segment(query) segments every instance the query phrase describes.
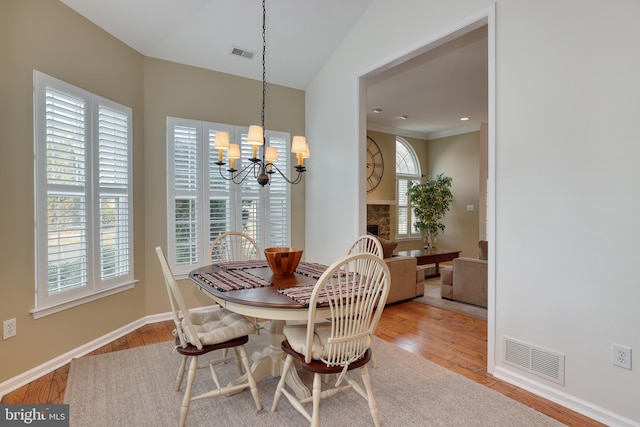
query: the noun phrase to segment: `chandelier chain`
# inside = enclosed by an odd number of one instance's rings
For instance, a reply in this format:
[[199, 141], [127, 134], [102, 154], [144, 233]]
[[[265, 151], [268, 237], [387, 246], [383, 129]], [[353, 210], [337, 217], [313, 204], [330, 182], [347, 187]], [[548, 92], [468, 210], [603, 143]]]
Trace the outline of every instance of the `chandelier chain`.
[[[261, 110], [262, 144], [254, 144], [253, 158], [249, 158], [249, 163], [242, 167], [240, 171], [233, 168], [234, 160], [240, 158], [238, 153], [238, 157], [231, 157], [231, 166], [227, 171], [230, 176], [225, 176], [222, 171], [222, 168], [226, 163], [222, 161], [223, 150], [229, 149], [229, 143], [225, 146], [221, 144], [219, 148], [219, 160], [214, 163], [218, 165], [220, 176], [227, 181], [231, 181], [236, 184], [240, 184], [246, 180], [250, 176], [257, 179], [258, 184], [263, 187], [268, 184], [271, 184], [271, 177], [275, 172], [279, 175], [287, 182], [291, 184], [296, 184], [301, 182], [303, 174], [306, 170], [303, 163], [303, 159], [308, 157], [308, 148], [304, 137], [294, 137], [294, 143], [297, 138], [301, 138], [303, 147], [301, 151], [291, 151], [297, 154], [298, 160], [298, 165], [294, 167], [297, 173], [296, 178], [292, 179], [288, 178], [285, 173], [274, 164], [273, 159], [266, 160], [266, 136], [265, 117], [267, 84], [266, 73], [266, 0], [262, 1], [263, 14], [262, 37], [262, 103]], [[256, 145], [262, 145], [262, 158], [259, 160], [257, 152]], [[305, 146], [307, 156], [302, 158]], [[297, 150], [300, 150], [299, 141]], [[277, 160], [277, 151], [274, 159]], [[216, 147], [215, 141], [213, 146]]]
[[[266, 95], [266, 89], [267, 85], [266, 80], [266, 20], [266, 0], [263, 0], [262, 4], [263, 6], [263, 20], [262, 37], [263, 41], [262, 62], [262, 101], [261, 120], [261, 124], [263, 129], [263, 133], [265, 132], [265, 117]], [[263, 135], [263, 139], [266, 144], [266, 140]]]

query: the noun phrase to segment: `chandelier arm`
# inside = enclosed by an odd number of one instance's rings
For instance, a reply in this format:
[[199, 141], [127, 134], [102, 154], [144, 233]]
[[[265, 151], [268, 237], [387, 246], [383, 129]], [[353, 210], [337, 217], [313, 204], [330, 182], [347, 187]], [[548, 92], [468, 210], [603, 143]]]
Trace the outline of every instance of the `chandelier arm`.
[[[231, 172], [228, 170], [226, 171], [230, 173], [230, 177], [226, 177], [222, 172], [222, 167], [225, 164], [219, 165], [219, 172], [221, 177], [225, 180], [234, 182], [235, 184], [239, 184], [243, 182], [248, 177], [251, 170], [248, 169], [255, 168], [256, 163], [252, 163], [245, 166], [242, 170], [238, 171]], [[236, 178], [242, 175], [243, 173], [245, 174], [240, 181], [236, 181]]]
[[[259, 163], [252, 163], [247, 165], [242, 169], [242, 170], [237, 173], [231, 175], [231, 179], [235, 184], [239, 184], [243, 182], [252, 174], [254, 178], [257, 176], [255, 172], [256, 167]], [[238, 178], [241, 177], [239, 181], [235, 179]], [[244, 174], [244, 176], [241, 175]]]
[[219, 169], [219, 173], [222, 179], [226, 180], [228, 181], [233, 179], [231, 178], [229, 178], [224, 175], [223, 176], [222, 170], [222, 166], [226, 164], [227, 163], [218, 163]]
[[274, 164], [272, 164], [273, 168], [277, 171], [279, 175], [283, 177], [288, 183], [292, 184], [296, 184], [300, 182], [302, 178], [303, 173], [306, 169], [303, 167], [296, 166], [296, 169], [298, 173], [295, 179], [290, 179]]

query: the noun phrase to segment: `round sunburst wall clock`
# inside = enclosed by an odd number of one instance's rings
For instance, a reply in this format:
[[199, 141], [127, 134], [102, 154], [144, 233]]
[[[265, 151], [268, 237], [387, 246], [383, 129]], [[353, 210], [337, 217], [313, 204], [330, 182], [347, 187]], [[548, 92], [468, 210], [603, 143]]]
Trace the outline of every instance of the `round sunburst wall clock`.
[[371, 137], [367, 136], [367, 161], [366, 165], [367, 169], [366, 175], [367, 187], [367, 193], [372, 192], [379, 184], [383, 176], [384, 170], [384, 163], [382, 154], [378, 145]]

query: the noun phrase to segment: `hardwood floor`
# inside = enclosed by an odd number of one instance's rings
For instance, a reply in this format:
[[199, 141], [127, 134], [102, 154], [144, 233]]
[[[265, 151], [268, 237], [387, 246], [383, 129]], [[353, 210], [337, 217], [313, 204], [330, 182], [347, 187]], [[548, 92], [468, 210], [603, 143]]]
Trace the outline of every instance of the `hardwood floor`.
[[[487, 322], [411, 301], [387, 306], [375, 334], [381, 338], [514, 399], [569, 426], [598, 427], [605, 425], [491, 376], [486, 372]], [[4, 396], [1, 403], [6, 404], [31, 404], [62, 403], [64, 395], [69, 368], [68, 364]], [[172, 340], [173, 321], [167, 321], [147, 325], [96, 350], [88, 355], [94, 355]]]

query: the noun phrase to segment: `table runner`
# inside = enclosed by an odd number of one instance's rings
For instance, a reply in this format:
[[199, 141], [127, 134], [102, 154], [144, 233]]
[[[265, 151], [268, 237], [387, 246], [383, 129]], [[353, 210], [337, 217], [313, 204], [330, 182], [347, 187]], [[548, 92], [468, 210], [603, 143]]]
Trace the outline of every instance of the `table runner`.
[[[215, 265], [226, 270], [243, 270], [247, 269], [268, 267], [268, 262], [265, 260], [250, 260], [246, 261], [235, 261], [218, 263]], [[328, 267], [325, 264], [300, 262], [296, 268], [295, 273], [318, 279]]]
[[245, 289], [249, 289], [270, 286], [273, 284], [265, 280], [250, 274], [241, 270], [218, 270], [220, 271], [201, 273], [196, 274], [197, 277], [215, 289], [222, 292]]
[[268, 267], [268, 262], [265, 260], [249, 260], [245, 261], [235, 261], [223, 262], [215, 264], [217, 266], [226, 270], [241, 270], [255, 268], [259, 268]]

